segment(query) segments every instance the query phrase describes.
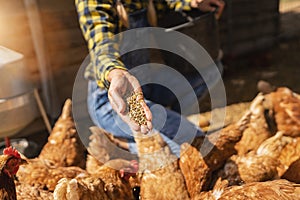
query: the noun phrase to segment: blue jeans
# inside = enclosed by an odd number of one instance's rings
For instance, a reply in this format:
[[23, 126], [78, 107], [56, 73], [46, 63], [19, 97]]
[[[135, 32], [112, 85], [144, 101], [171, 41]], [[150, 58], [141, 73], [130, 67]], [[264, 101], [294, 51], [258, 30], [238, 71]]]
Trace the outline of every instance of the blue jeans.
[[[153, 117], [153, 128], [161, 133], [161, 135], [164, 140], [168, 145], [173, 153], [179, 157], [180, 153], [180, 145], [185, 142], [191, 142], [197, 136], [203, 136], [203, 133], [200, 129], [178, 113], [163, 107], [150, 101], [146, 100], [146, 102], [150, 109], [152, 113]], [[107, 91], [98, 87], [95, 81], [89, 81], [88, 92], [88, 108], [91, 118], [96, 125], [106, 130], [111, 133], [116, 137], [127, 139], [129, 146], [129, 150], [133, 153], [137, 153], [137, 148], [131, 131], [129, 127], [118, 115], [113, 109], [108, 99], [108, 95]]]

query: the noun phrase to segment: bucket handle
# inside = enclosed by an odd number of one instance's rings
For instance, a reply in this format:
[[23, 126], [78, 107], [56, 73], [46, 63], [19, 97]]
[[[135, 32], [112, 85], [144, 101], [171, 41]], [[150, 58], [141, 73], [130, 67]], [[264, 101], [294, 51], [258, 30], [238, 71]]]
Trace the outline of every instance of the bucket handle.
[[165, 29], [165, 32], [169, 32], [178, 30], [178, 29], [194, 26], [196, 20], [198, 20], [202, 18], [204, 18], [211, 14], [212, 12], [215, 16], [218, 10], [218, 8], [217, 6], [215, 10], [204, 14], [195, 18], [193, 18], [186, 13], [187, 12], [179, 11], [179, 12], [187, 21], [187, 22], [170, 28]]

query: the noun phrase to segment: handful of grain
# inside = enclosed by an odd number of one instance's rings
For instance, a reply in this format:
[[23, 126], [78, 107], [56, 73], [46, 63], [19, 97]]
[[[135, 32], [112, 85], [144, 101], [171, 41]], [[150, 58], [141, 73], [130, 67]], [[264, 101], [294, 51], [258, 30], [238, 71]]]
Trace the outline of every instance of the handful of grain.
[[131, 96], [127, 98], [127, 102], [129, 111], [129, 115], [130, 119], [137, 123], [139, 126], [143, 125], [147, 125], [147, 121], [146, 116], [144, 110], [142, 106], [143, 101], [144, 101], [142, 92], [134, 92]]

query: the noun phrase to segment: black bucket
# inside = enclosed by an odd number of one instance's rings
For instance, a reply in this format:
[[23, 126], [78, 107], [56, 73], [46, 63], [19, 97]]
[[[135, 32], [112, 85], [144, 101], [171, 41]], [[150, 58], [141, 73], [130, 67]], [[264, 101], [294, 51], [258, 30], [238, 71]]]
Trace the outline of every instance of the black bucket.
[[[211, 58], [215, 61], [219, 61], [220, 57], [219, 55], [220, 51], [219, 29], [217, 20], [215, 16], [215, 12], [202, 13], [198, 10], [193, 10], [189, 12], [169, 12], [159, 20], [159, 26], [162, 27], [167, 28], [167, 31], [175, 30], [187, 35], [196, 41], [207, 51]], [[170, 52], [164, 51], [163, 50], [162, 54], [164, 62], [169, 66], [175, 69], [184, 74], [188, 74], [195, 73], [195, 68], [183, 58]]]

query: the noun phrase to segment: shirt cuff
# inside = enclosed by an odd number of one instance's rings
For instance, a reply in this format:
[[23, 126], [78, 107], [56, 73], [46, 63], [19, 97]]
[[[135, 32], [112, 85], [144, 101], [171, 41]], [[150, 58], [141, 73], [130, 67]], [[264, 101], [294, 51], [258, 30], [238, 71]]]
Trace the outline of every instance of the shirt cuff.
[[127, 72], [127, 68], [125, 68], [122, 62], [118, 61], [114, 61], [106, 65], [103, 70], [99, 70], [97, 76], [97, 83], [99, 87], [109, 89], [110, 83], [108, 80], [108, 76], [109, 72], [113, 70], [114, 69], [119, 69], [126, 70]]

